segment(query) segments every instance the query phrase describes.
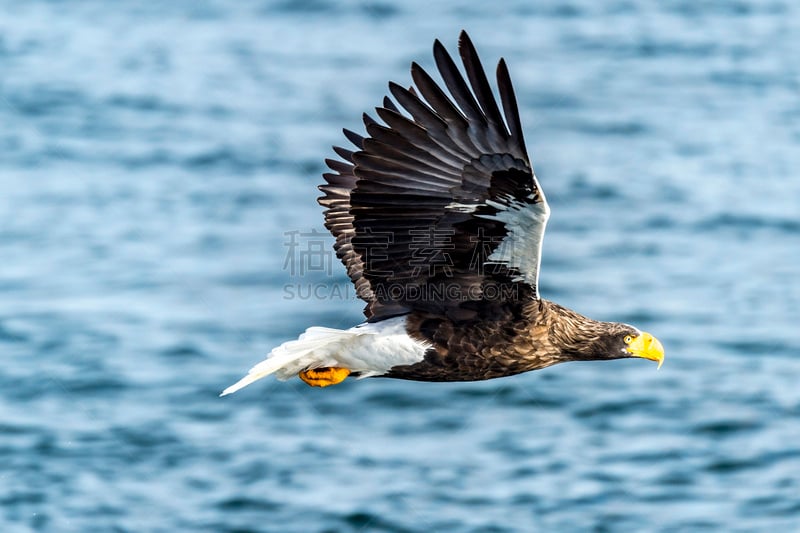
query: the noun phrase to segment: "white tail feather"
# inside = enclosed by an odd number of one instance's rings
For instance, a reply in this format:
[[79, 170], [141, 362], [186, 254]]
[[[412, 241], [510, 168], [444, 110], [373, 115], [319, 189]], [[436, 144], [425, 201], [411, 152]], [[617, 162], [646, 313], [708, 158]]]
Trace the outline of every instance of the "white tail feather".
[[[351, 336], [359, 335], [360, 331], [350, 330], [343, 330], [321, 327], [311, 327], [296, 340], [286, 342], [272, 350], [266, 359], [257, 364], [249, 370], [248, 374], [236, 383], [224, 390], [219, 396], [231, 394], [254, 382], [289, 366], [312, 353]], [[321, 361], [329, 353], [322, 353], [320, 357]], [[304, 369], [300, 368], [298, 372]]]

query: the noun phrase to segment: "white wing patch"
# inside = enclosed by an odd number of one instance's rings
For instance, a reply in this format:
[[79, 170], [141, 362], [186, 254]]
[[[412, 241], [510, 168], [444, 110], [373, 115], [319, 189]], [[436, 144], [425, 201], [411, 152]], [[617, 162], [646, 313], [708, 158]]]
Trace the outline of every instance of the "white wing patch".
[[530, 196], [531, 201], [538, 196], [539, 201], [534, 203], [522, 202], [511, 196], [486, 201], [486, 205], [499, 210], [495, 215], [475, 215], [481, 218], [502, 222], [506, 229], [507, 235], [487, 259], [487, 264], [502, 263], [518, 270], [520, 274], [514, 281], [523, 281], [532, 286], [538, 295], [538, 277], [541, 261], [542, 242], [550, 210], [544, 195], [534, 177], [537, 192]]
[[477, 208], [480, 204], [465, 204], [457, 202], [452, 202], [446, 206], [445, 209], [461, 213], [473, 213]]

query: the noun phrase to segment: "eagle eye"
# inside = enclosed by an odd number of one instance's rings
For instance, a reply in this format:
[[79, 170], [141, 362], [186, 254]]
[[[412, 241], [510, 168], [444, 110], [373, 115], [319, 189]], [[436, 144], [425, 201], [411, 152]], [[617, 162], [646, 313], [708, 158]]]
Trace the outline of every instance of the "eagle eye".
[[631, 335], [626, 335], [624, 339], [625, 344], [629, 344], [632, 342], [633, 338]]

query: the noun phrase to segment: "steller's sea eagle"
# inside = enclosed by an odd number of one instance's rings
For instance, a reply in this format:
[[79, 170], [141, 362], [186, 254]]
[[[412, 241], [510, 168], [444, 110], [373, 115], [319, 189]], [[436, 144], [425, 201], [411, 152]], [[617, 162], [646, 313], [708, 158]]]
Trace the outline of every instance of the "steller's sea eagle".
[[312, 327], [298, 338], [275, 348], [242, 379], [221, 393], [228, 394], [272, 373], [282, 380], [297, 375], [309, 385], [324, 387], [351, 377], [385, 377], [425, 381], [475, 381], [513, 375], [568, 361], [608, 360], [634, 357], [663, 362], [664, 350], [657, 338], [628, 324], [596, 321], [540, 297], [538, 287], [541, 245], [550, 210], [526, 151], [516, 100], [505, 61], [501, 59], [497, 67], [499, 107], [470, 38], [462, 31], [458, 47], [466, 78], [438, 39], [432, 49], [444, 87], [440, 87], [416, 62], [411, 64], [412, 88], [389, 83], [390, 94], [376, 110], [379, 121], [365, 114], [366, 137], [347, 130], [343, 132], [354, 148], [333, 148], [341, 160], [326, 160], [332, 172], [324, 174], [320, 204], [325, 207], [325, 225], [335, 237], [334, 248], [362, 300], [367, 322], [346, 330]]

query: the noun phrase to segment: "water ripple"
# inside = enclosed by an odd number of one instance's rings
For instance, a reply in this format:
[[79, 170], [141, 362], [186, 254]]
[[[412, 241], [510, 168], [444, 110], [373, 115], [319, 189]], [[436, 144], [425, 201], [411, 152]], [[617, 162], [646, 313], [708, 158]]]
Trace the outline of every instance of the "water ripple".
[[[800, 195], [797, 5], [785, 0], [763, 2], [513, 1], [508, 4], [308, 0], [303, 2], [83, 3], [70, 6], [36, 0], [13, 5], [0, 39], [0, 153], [0, 353], [0, 442], [4, 487], [0, 494], [0, 530], [5, 531], [724, 531], [793, 531], [800, 520], [798, 346]], [[452, 50], [461, 27], [469, 30], [488, 66], [503, 54], [511, 67], [533, 163], [553, 209], [544, 246], [541, 289], [547, 297], [599, 319], [627, 321], [660, 335], [669, 353], [661, 371], [642, 361], [572, 364], [489, 382], [438, 384], [356, 379], [320, 391], [294, 381], [266, 380], [228, 398], [217, 395], [273, 347], [313, 325], [348, 327], [362, 320], [361, 304], [343, 295], [320, 298], [287, 297], [286, 289], [317, 283], [348, 286], [342, 269], [300, 277], [286, 269], [286, 232], [323, 229], [316, 187], [332, 144], [341, 144], [340, 127], [361, 130], [360, 114], [380, 102], [387, 78], [408, 84], [408, 63], [415, 58], [433, 72], [430, 43], [437, 36]]]

